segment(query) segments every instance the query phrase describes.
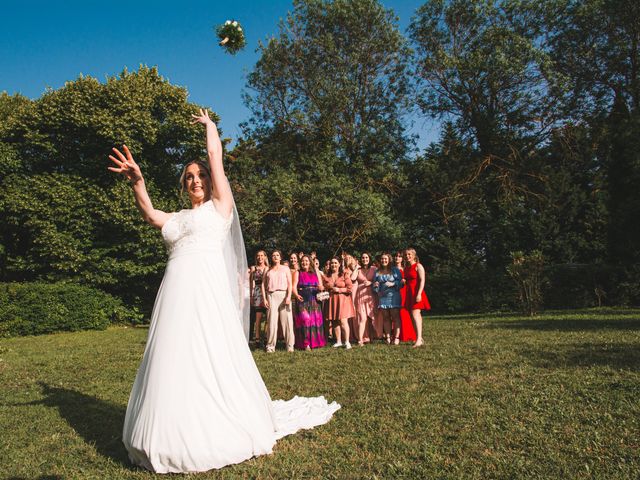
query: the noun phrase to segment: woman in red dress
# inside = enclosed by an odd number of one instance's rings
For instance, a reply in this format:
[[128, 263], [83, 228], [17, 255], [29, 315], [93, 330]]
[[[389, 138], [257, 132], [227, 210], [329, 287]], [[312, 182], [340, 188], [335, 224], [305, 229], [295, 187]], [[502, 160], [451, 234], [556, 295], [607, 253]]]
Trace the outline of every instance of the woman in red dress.
[[411, 248], [405, 250], [405, 263], [404, 276], [406, 283], [406, 288], [405, 307], [410, 311], [417, 338], [413, 347], [419, 347], [423, 345], [422, 330], [422, 321], [421, 310], [430, 310], [430, 304], [424, 290], [426, 276], [424, 268], [419, 262], [415, 249]]
[[[400, 320], [400, 332], [399, 341], [404, 342], [408, 342], [410, 341], [415, 342], [416, 338], [416, 334], [409, 311], [404, 307], [406, 295], [406, 287], [403, 281], [403, 285], [400, 290], [401, 297]], [[404, 255], [403, 251], [397, 251], [394, 256], [395, 265], [400, 271], [404, 280]]]

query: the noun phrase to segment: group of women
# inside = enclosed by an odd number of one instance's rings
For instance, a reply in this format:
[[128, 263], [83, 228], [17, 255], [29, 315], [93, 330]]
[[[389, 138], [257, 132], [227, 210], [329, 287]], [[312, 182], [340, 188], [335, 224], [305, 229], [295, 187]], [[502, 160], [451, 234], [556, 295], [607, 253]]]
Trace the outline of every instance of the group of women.
[[334, 339], [333, 347], [352, 348], [352, 341], [362, 346], [377, 338], [394, 345], [411, 340], [415, 348], [423, 345], [421, 311], [431, 309], [425, 290], [426, 271], [420, 263], [415, 249], [409, 248], [392, 254], [385, 252], [380, 254], [376, 263], [368, 252], [363, 252], [359, 260], [346, 253], [328, 260], [323, 269], [314, 251], [307, 255], [302, 252], [290, 254], [288, 261], [283, 260], [280, 250], [274, 250], [269, 258], [264, 250], [257, 251], [254, 264], [250, 269], [250, 281], [252, 320], [251, 337], [257, 345], [262, 344], [262, 325], [266, 319], [266, 352], [274, 352], [279, 338], [283, 338], [288, 352], [297, 349], [308, 350], [326, 346], [328, 337]]

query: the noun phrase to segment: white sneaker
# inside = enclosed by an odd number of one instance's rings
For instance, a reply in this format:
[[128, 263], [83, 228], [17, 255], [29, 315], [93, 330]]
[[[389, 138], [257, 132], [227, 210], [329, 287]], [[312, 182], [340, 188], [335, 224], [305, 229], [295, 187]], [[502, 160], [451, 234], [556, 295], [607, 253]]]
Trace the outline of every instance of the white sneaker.
[[334, 344], [333, 347], [334, 348], [342, 347], [344, 345], [340, 342], [338, 342]]
[[350, 343], [351, 342], [347, 342], [344, 344], [346, 349], [351, 349], [352, 347]]

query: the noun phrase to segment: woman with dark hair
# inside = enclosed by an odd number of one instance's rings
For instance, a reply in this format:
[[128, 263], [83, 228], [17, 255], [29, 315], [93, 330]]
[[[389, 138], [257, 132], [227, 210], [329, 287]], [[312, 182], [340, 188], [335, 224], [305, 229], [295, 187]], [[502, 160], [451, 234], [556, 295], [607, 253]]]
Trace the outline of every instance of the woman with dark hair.
[[304, 399], [297, 397], [287, 402], [272, 402], [247, 344], [249, 312], [247, 261], [232, 193], [223, 168], [221, 144], [216, 126], [204, 110], [193, 119], [206, 127], [208, 163], [190, 162], [185, 167], [181, 183], [193, 207], [172, 214], [155, 209], [147, 192], [141, 170], [127, 147], [123, 145], [123, 152], [114, 148], [110, 159], [115, 165], [109, 169], [126, 177], [131, 184], [137, 206], [146, 222], [161, 230], [169, 255], [166, 270], [154, 304], [145, 351], [129, 399], [123, 429], [123, 441], [132, 462], [157, 473], [180, 473], [204, 471], [240, 462], [255, 456], [271, 453], [277, 439], [299, 429], [325, 423], [340, 405], [328, 404], [322, 398]]
[[324, 287], [330, 292], [330, 296], [327, 317], [332, 324], [334, 337], [336, 341], [332, 347], [340, 347], [344, 345], [346, 349], [352, 349], [349, 339], [350, 334], [349, 319], [355, 316], [355, 312], [351, 295], [352, 284], [349, 271], [344, 272], [340, 261], [337, 257], [333, 257], [330, 261], [330, 266], [328, 274], [324, 278]]
[[380, 255], [380, 268], [376, 271], [373, 283], [373, 288], [378, 294], [378, 307], [383, 319], [383, 325], [384, 337], [387, 343], [393, 342], [396, 346], [399, 342], [400, 324], [399, 310], [401, 306], [401, 300], [400, 289], [402, 285], [402, 276], [399, 270], [391, 264], [391, 255], [386, 252]]
[[315, 348], [324, 347], [326, 343], [321, 308], [316, 298], [317, 293], [324, 290], [319, 274], [315, 269], [309, 256], [303, 255], [300, 262], [300, 269], [294, 274], [293, 285], [294, 296], [297, 298], [297, 310], [294, 318], [295, 336], [295, 347], [304, 350], [310, 350]]
[[376, 272], [376, 267], [372, 266], [371, 255], [367, 252], [363, 252], [361, 255], [360, 265], [354, 263], [351, 278], [352, 281], [357, 283], [356, 291], [354, 301], [356, 313], [355, 327], [357, 328], [355, 334], [359, 347], [370, 341], [368, 333], [369, 328], [374, 325], [377, 311], [377, 304], [372, 285]]
[[[291, 274], [292, 282], [292, 289], [293, 287], [293, 282], [295, 278], [296, 273], [300, 270], [300, 261], [302, 256], [295, 252], [291, 252], [289, 256], [289, 266]], [[298, 304], [297, 306], [297, 299], [295, 295], [292, 295], [291, 300], [291, 306], [292, 316], [294, 320], [297, 313]]]
[[430, 303], [424, 291], [426, 276], [424, 268], [420, 263], [415, 249], [409, 248], [405, 250], [405, 262], [404, 276], [406, 283], [406, 289], [405, 306], [410, 313], [416, 333], [416, 341], [413, 347], [419, 347], [423, 345], [422, 330], [422, 321], [421, 310], [430, 310]]

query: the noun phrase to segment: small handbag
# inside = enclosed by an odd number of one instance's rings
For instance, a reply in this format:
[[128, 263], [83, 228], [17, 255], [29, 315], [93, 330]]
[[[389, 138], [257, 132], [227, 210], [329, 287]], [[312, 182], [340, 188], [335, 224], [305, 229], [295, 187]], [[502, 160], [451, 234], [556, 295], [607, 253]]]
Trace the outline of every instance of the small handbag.
[[321, 291], [316, 294], [316, 300], [320, 302], [327, 300], [328, 300], [330, 295], [329, 292], [325, 291]]

